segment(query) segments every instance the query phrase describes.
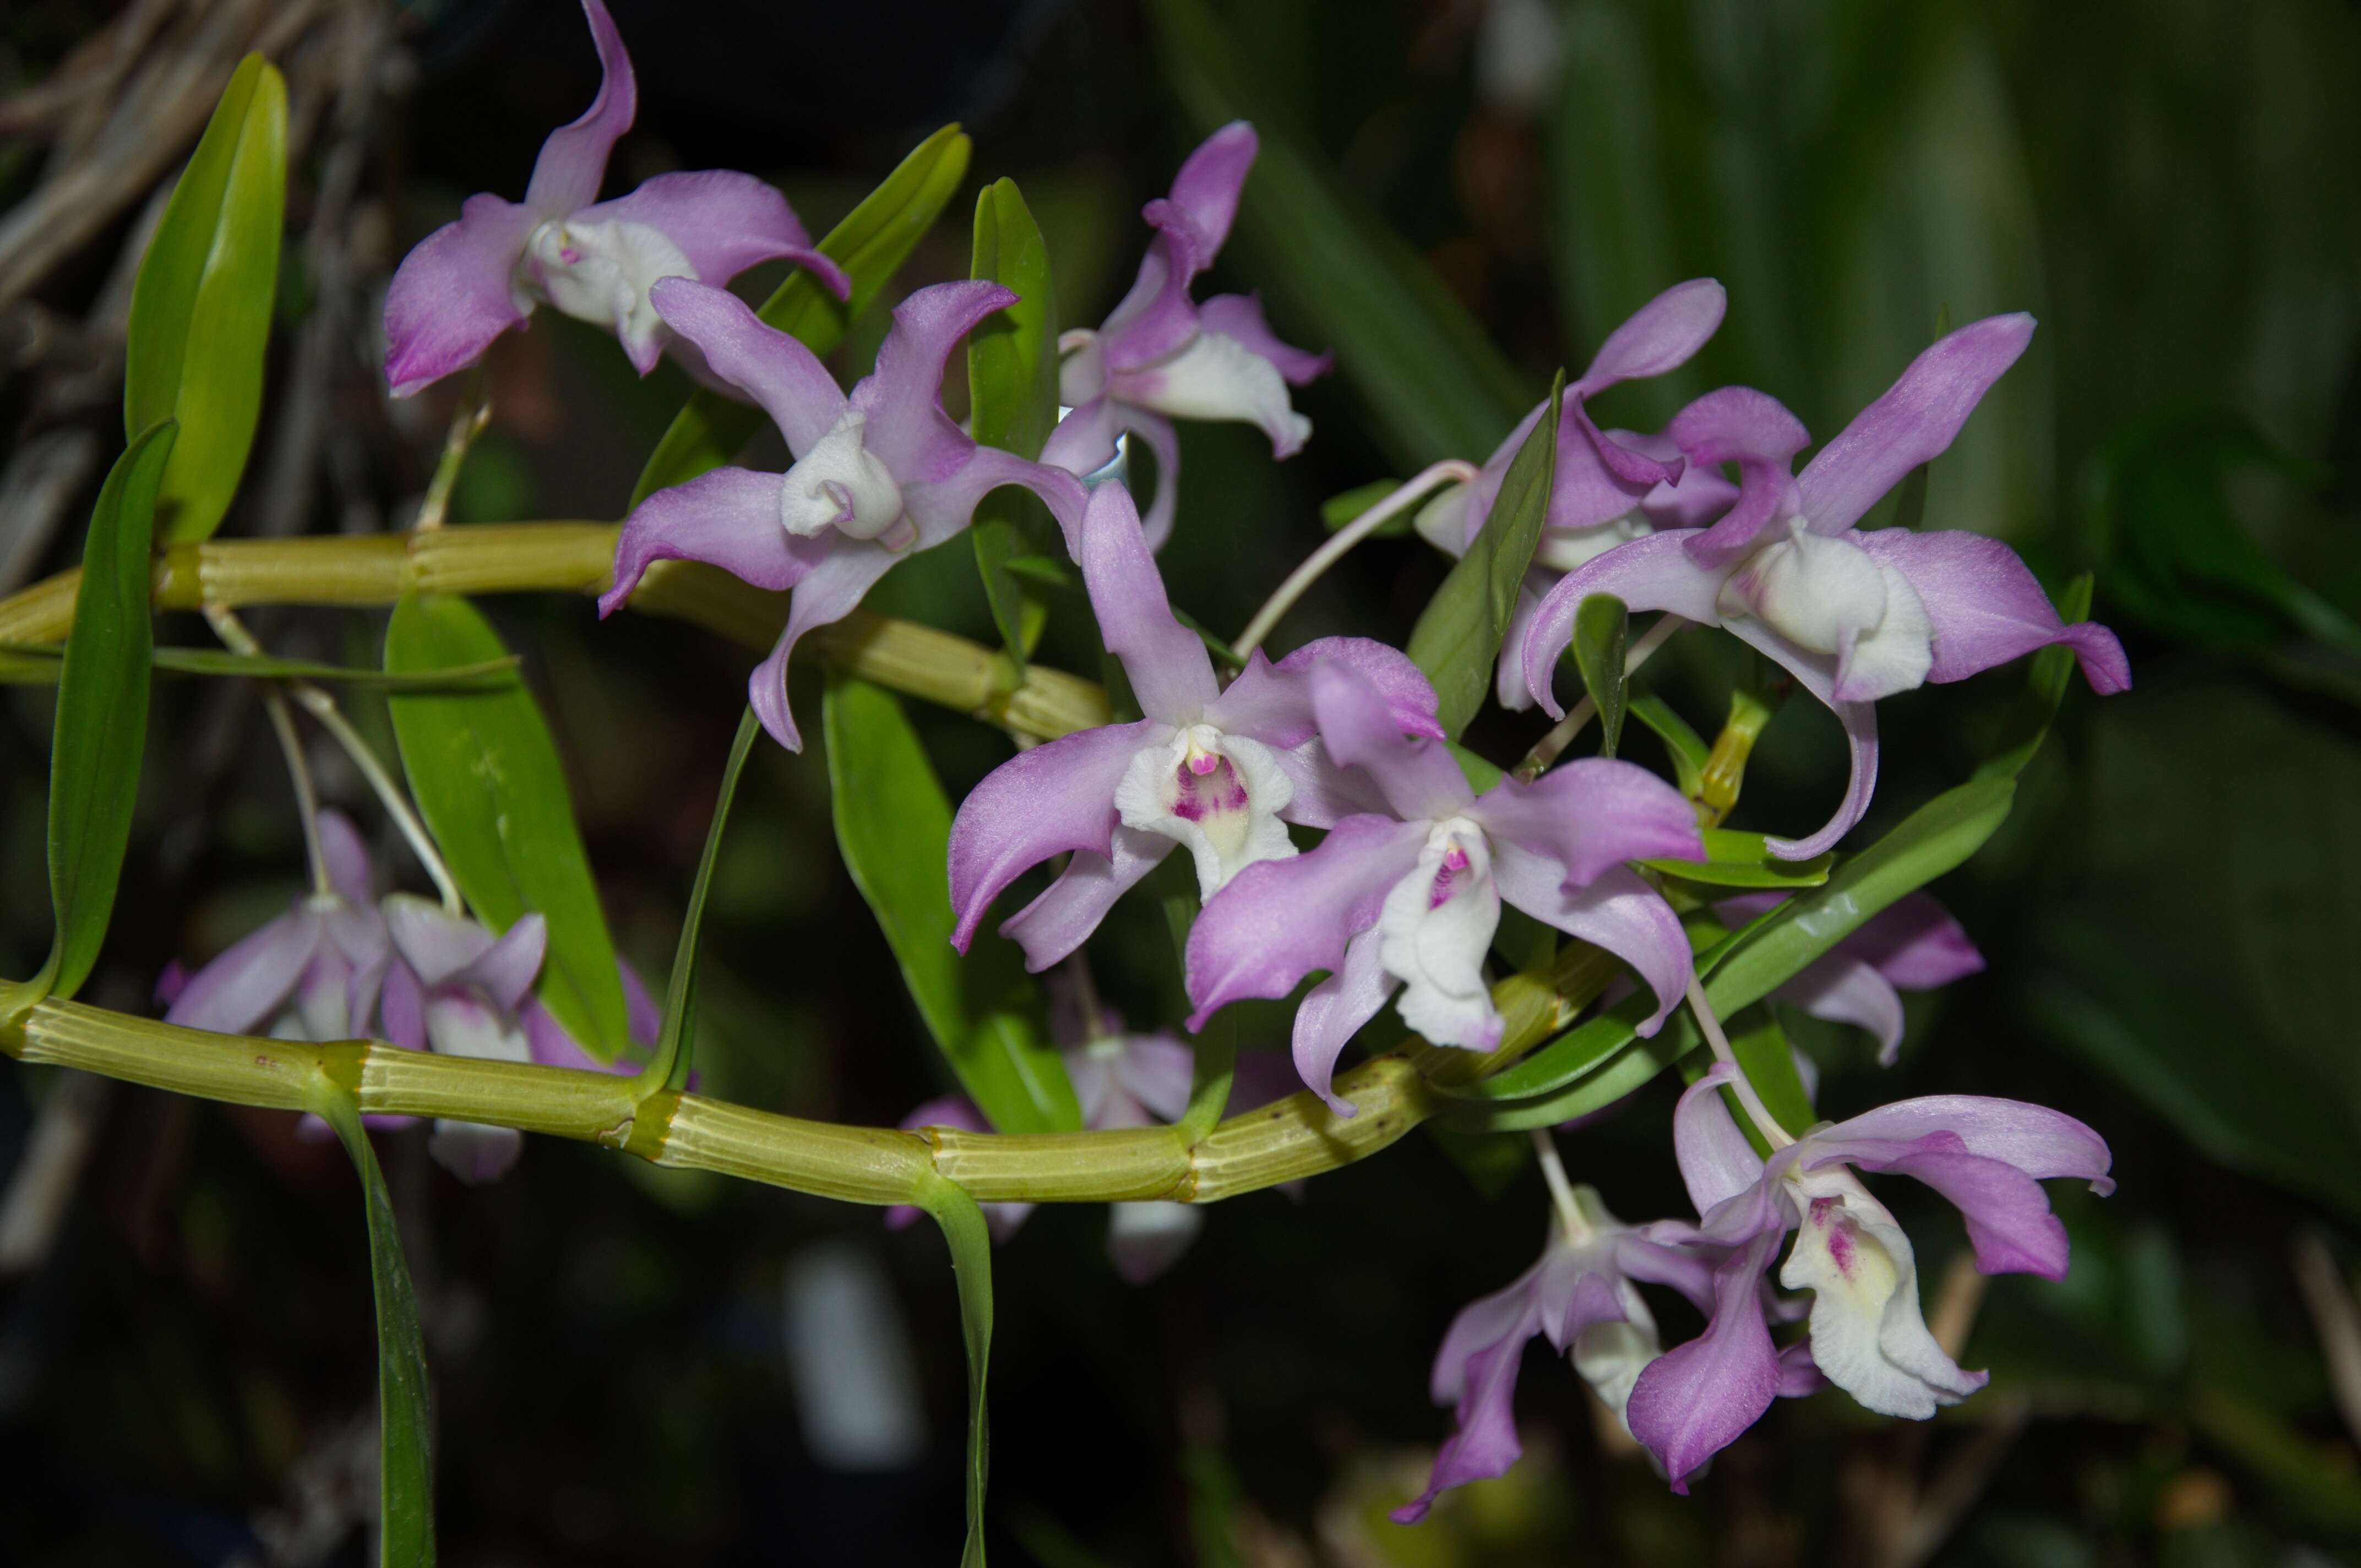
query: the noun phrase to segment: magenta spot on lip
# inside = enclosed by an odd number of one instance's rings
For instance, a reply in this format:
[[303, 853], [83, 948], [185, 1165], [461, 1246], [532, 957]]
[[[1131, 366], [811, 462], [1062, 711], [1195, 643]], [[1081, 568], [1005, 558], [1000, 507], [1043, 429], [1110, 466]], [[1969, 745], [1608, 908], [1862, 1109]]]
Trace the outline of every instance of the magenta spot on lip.
[[1224, 763], [1224, 759], [1213, 753], [1196, 753], [1189, 757], [1186, 765], [1192, 773], [1201, 776], [1209, 775]]
[[1227, 759], [1214, 754], [1194, 754], [1175, 769], [1172, 814], [1184, 821], [1199, 822], [1210, 812], [1240, 812], [1249, 808], [1249, 795]]
[[1443, 859], [1443, 865], [1449, 871], [1455, 872], [1465, 869], [1470, 864], [1468, 857], [1463, 849], [1455, 843], [1447, 850]]
[[577, 265], [582, 259], [582, 253], [572, 247], [561, 247], [560, 255], [562, 261], [567, 266]]

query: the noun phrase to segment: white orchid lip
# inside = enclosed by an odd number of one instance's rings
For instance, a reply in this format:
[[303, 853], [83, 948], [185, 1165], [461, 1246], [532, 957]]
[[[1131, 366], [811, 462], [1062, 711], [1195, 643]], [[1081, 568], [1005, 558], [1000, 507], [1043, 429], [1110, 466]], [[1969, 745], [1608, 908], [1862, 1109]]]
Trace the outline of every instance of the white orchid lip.
[[781, 522], [788, 532], [809, 538], [831, 529], [850, 538], [878, 541], [891, 548], [906, 548], [916, 540], [915, 527], [906, 517], [901, 491], [891, 472], [865, 445], [865, 413], [848, 407], [826, 433], [786, 470], [781, 494]]
[[1262, 428], [1284, 451], [1292, 452], [1311, 436], [1311, 420], [1294, 411], [1289, 389], [1276, 364], [1225, 334], [1201, 330], [1178, 350], [1147, 367], [1123, 372], [1115, 393], [1122, 400], [1175, 418], [1246, 422]]
[[666, 277], [699, 277], [685, 253], [662, 231], [648, 225], [615, 220], [587, 223], [554, 218], [537, 226], [529, 238], [513, 283], [521, 309], [537, 296], [569, 316], [614, 330], [635, 355], [648, 355], [665, 328], [648, 296], [653, 283]]
[[1725, 616], [1752, 618], [1808, 652], [1839, 658], [1838, 694], [1844, 700], [1872, 700], [1922, 685], [1932, 665], [1932, 628], [1924, 603], [1904, 575], [1844, 536], [1814, 534], [1804, 518], [1790, 519], [1787, 532], [1759, 547], [1722, 586], [1717, 605]]
[[1271, 747], [1202, 722], [1175, 730], [1168, 740], [1146, 747], [1135, 755], [1115, 794], [1118, 813], [1126, 826], [1169, 837], [1190, 850], [1194, 857], [1202, 897], [1209, 899], [1245, 866], [1259, 861], [1290, 858], [1298, 852], [1278, 814], [1290, 803], [1294, 789]]
[[1405, 983], [1397, 1007], [1405, 1023], [1433, 1042], [1483, 1049], [1497, 1042], [1501, 1024], [1484, 977], [1484, 961], [1499, 920], [1500, 898], [1491, 873], [1489, 843], [1482, 828], [1469, 818], [1455, 817], [1433, 825], [1415, 867], [1387, 894], [1378, 919], [1379, 961], [1388, 972]]
[[1621, 544], [1651, 534], [1654, 528], [1636, 509], [1621, 516], [1594, 526], [1580, 528], [1544, 527], [1533, 557], [1533, 565], [1550, 570], [1569, 573]]

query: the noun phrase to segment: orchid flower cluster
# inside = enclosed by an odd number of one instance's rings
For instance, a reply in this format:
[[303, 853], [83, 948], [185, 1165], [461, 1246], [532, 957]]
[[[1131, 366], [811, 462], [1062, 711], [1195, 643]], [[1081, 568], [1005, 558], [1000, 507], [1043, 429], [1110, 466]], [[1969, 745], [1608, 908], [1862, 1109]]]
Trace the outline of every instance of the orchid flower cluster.
[[[1394, 1517], [1414, 1522], [1441, 1493], [1516, 1460], [1513, 1389], [1527, 1343], [1545, 1336], [1681, 1491], [1777, 1398], [1837, 1386], [1872, 1411], [1921, 1420], [1982, 1386], [1927, 1330], [1913, 1244], [1861, 1176], [1910, 1176], [1960, 1211], [1979, 1269], [2062, 1276], [2068, 1243], [2038, 1182], [2070, 1177], [2107, 1190], [2108, 1147], [2088, 1126], [2041, 1106], [1962, 1095], [1900, 1101], [1832, 1124], [1782, 1126], [1741, 1068], [1703, 992], [1685, 918], [1705, 905], [1664, 869], [1707, 861], [1709, 813], [1669, 782], [1609, 755], [1496, 776], [1457, 749], [1429, 671], [1383, 641], [1334, 636], [1226, 667], [1170, 603], [1156, 555], [1176, 534], [1180, 418], [1252, 422], [1284, 459], [1312, 433], [1291, 396], [1331, 364], [1275, 336], [1252, 296], [1191, 297], [1230, 233], [1257, 148], [1245, 123], [1215, 132], [1143, 214], [1153, 233], [1132, 289], [1101, 325], [1058, 340], [1063, 418], [1037, 457], [982, 445], [942, 405], [949, 356], [1016, 295], [992, 280], [935, 283], [901, 301], [871, 369], [846, 390], [807, 345], [767, 323], [725, 286], [758, 260], [789, 260], [842, 299], [850, 285], [774, 190], [742, 173], [666, 174], [614, 201], [597, 201], [608, 155], [633, 117], [631, 68], [599, 0], [584, 0], [607, 79], [588, 114], [548, 138], [522, 204], [478, 194], [405, 260], [386, 299], [387, 379], [399, 396], [468, 366], [541, 303], [611, 330], [638, 371], [672, 353], [706, 386], [756, 405], [785, 441], [784, 473], [725, 466], [650, 495], [624, 520], [601, 615], [624, 606], [657, 561], [701, 562], [788, 598], [784, 631], [748, 679], [749, 705], [772, 739], [800, 751], [786, 666], [807, 633], [847, 617], [894, 565], [960, 536], [994, 489], [1028, 490], [1053, 518], [1137, 710], [1016, 752], [959, 804], [945, 861], [953, 943], [964, 952], [1005, 893], [1036, 878], [996, 928], [1057, 980], [1055, 1038], [1089, 1130], [1154, 1127], [1183, 1119], [1200, 1062], [1180, 1033], [1127, 1028], [1090, 989], [1085, 948], [1118, 902], [1181, 850], [1201, 905], [1184, 938], [1185, 1031], [1200, 1037], [1232, 1003], [1291, 1000], [1291, 1077], [1341, 1123], [1357, 1114], [1339, 1063], [1390, 1002], [1403, 1028], [1472, 1062], [1508, 1043], [1495, 982], [1505, 908], [1618, 961], [1644, 1004], [1635, 1032], [1654, 1038], [1686, 1000], [1709, 1051], [1673, 1114], [1673, 1149], [1697, 1213], [1627, 1224], [1541, 1140], [1554, 1202], [1543, 1256], [1510, 1286], [1467, 1305], [1444, 1333], [1430, 1387], [1455, 1418], [1426, 1491]], [[1946, 334], [1795, 473], [1811, 436], [1773, 397], [1743, 386], [1707, 392], [1653, 434], [1601, 428], [1587, 404], [1616, 383], [1675, 371], [1712, 337], [1727, 303], [1716, 281], [1675, 284], [1616, 328], [1559, 403], [1536, 406], [1482, 466], [1418, 512], [1420, 535], [1457, 557], [1499, 523], [1505, 478], [1527, 443], [1554, 438], [1554, 466], [1516, 610], [1488, 662], [1501, 707], [1565, 715], [1555, 681], [1583, 601], [1596, 595], [1739, 637], [1836, 713], [1849, 740], [1850, 784], [1828, 823], [1766, 849], [1788, 861], [1822, 856], [1863, 818], [1877, 779], [1876, 703], [2062, 642], [2101, 694], [2129, 685], [2124, 651], [2103, 626], [2065, 623], [2014, 552], [1977, 533], [1858, 526], [1906, 474], [1941, 455], [2032, 337], [2030, 316], [1995, 315]], [[324, 1042], [378, 1031], [408, 1048], [520, 1061], [596, 1066], [532, 994], [546, 937], [533, 914], [499, 932], [406, 894], [372, 902], [373, 873], [356, 830], [326, 814], [313, 894], [166, 993], [172, 1023]], [[1905, 1031], [1899, 992], [1945, 985], [1983, 964], [1960, 925], [1923, 893], [1895, 902], [1784, 981], [1774, 1000], [1865, 1031], [1891, 1064]], [[1184, 1203], [1115, 1203], [1108, 1251], [1135, 1284], [1172, 1265], [1202, 1224]], [[516, 1157], [516, 1133], [441, 1123], [434, 1153], [469, 1180], [497, 1176]], [[1703, 1332], [1668, 1348], [1642, 1288], [1666, 1288], [1705, 1318]], [[1144, 513], [1110, 463], [1126, 435], [1154, 455], [1157, 488]], [[958, 1096], [920, 1105], [906, 1127], [985, 1130], [978, 1106]], [[1727, 896], [1704, 911], [1730, 930], [1770, 916], [1782, 893]], [[636, 1036], [653, 1040], [656, 1022], [630, 975]], [[992, 1205], [994, 1233], [1014, 1234], [1029, 1204]]]

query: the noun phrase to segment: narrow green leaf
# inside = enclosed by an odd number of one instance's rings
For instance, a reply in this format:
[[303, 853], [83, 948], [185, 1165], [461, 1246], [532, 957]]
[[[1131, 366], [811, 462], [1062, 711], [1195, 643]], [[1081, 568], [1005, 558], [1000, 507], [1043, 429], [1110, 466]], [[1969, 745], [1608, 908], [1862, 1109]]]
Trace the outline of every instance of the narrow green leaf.
[[662, 1029], [653, 1058], [641, 1075], [644, 1084], [685, 1089], [690, 1068], [701, 923], [728, 817], [742, 769], [762, 729], [759, 716], [750, 705], [742, 716], [725, 768], [689, 899], [684, 915], [669, 981]]
[[[554, 739], [528, 686], [516, 681], [498, 689], [450, 692], [396, 691], [388, 702], [412, 794], [469, 905], [489, 928], [501, 932], [528, 912], [539, 912], [547, 923], [548, 950], [537, 988], [541, 1000], [582, 1045], [601, 1060], [611, 1060], [630, 1045], [627, 1017], [615, 952]], [[510, 656], [495, 630], [464, 598], [411, 594], [398, 602], [387, 628], [384, 662], [389, 671], [409, 676], [477, 666]]]
[[185, 436], [175, 444], [162, 487], [163, 521], [158, 531], [164, 543], [188, 543], [209, 538], [225, 516], [250, 452], [260, 410], [265, 352], [275, 303], [286, 181], [287, 139], [286, 89], [279, 71], [252, 53], [236, 69], [167, 205], [136, 277], [126, 345], [125, 419], [127, 436], [168, 418], [177, 419]]
[[102, 488], [88, 532], [71, 628], [62, 658], [52, 750], [49, 801], [48, 859], [56, 930], [38, 993], [71, 997], [89, 975], [104, 941], [127, 845], [144, 751], [152, 641], [149, 546], [162, 484], [178, 430], [168, 421], [142, 431], [117, 460]]
[[1638, 862], [1651, 870], [1702, 886], [1730, 888], [1796, 888], [1820, 885], [1828, 882], [1835, 856], [1829, 852], [1804, 861], [1784, 861], [1770, 854], [1765, 835], [1721, 828], [1701, 829], [1708, 857], [1703, 862], [1664, 858]]
[[[415, 674], [266, 655], [247, 654], [224, 649], [159, 647], [150, 649], [150, 667], [159, 673], [191, 675], [329, 682], [396, 690], [453, 689], [504, 685], [512, 682], [518, 661], [514, 656], [473, 665]], [[20, 679], [38, 685], [58, 681], [64, 655], [62, 644], [0, 643], [0, 680]]]
[[946, 1179], [928, 1174], [913, 1197], [939, 1224], [950, 1251], [957, 1284], [967, 1360], [970, 1405], [965, 1486], [967, 1532], [961, 1563], [962, 1568], [985, 1568], [984, 1515], [989, 1464], [986, 1383], [994, 1310], [991, 1274], [991, 1238], [980, 1208], [962, 1188]]
[[1406, 652], [1434, 685], [1439, 697], [1439, 718], [1446, 736], [1456, 737], [1473, 718], [1492, 687], [1496, 660], [1512, 614], [1518, 591], [1539, 541], [1553, 486], [1564, 375], [1554, 379], [1543, 416], [1509, 466], [1491, 511], [1475, 541], [1444, 579], [1414, 628]]
[[433, 1422], [431, 1395], [417, 1304], [387, 1186], [352, 1092], [323, 1078], [310, 1098], [310, 1108], [335, 1129], [360, 1179], [367, 1216], [379, 1349], [379, 1394], [380, 1426], [379, 1568], [433, 1568], [436, 1555], [434, 1519]]
[[[2037, 650], [2030, 661], [2025, 689], [2004, 721], [1993, 752], [1973, 773], [1974, 779], [2014, 779], [2037, 754], [2060, 706], [2075, 665], [2072, 650], [2060, 644]], [[2092, 576], [2085, 572], [2070, 582], [2055, 600], [2061, 619], [2070, 624], [2089, 618], [2094, 587]]]
[[[818, 249], [843, 267], [851, 280], [851, 298], [840, 302], [807, 269], [793, 272], [757, 313], [763, 322], [799, 339], [818, 356], [830, 353], [891, 279], [955, 192], [966, 172], [972, 143], [956, 124], [940, 128], [911, 152], [890, 176], [818, 243]], [[700, 389], [687, 401], [650, 457], [631, 497], [633, 508], [656, 489], [676, 485], [729, 462], [760, 428], [764, 417], [759, 408]]]
[[1600, 757], [1612, 758], [1617, 753], [1627, 707], [1624, 668], [1629, 638], [1629, 612], [1622, 600], [1610, 595], [1598, 594], [1587, 597], [1577, 608], [1572, 639], [1572, 652], [1582, 680], [1598, 710], [1601, 728]]
[[[1985, 780], [1961, 784], [1930, 801], [1868, 850], [1844, 861], [1820, 887], [1807, 889], [1696, 955], [1696, 967], [1711, 1006], [1725, 1019], [1764, 997], [1894, 901], [1955, 868], [1983, 844], [2007, 815], [2015, 793], [2013, 782]], [[1638, 1027], [1654, 1009], [1654, 1000], [1644, 990], [1572, 1029], [1500, 1075], [1443, 1091], [1472, 1101], [1518, 1103], [1466, 1118], [1499, 1131], [1547, 1124], [1598, 1108], [1637, 1087], [1700, 1043], [1687, 1010], [1677, 1010], [1653, 1038], [1639, 1037]]]
[[1256, 78], [1255, 63], [1201, 0], [1160, 0], [1149, 8], [1159, 33], [1161, 60], [1185, 113], [1201, 135], [1241, 117], [1257, 126], [1261, 150], [1239, 206], [1235, 245], [1302, 326], [1304, 341], [1334, 349], [1343, 375], [1375, 416], [1375, 433], [1405, 472], [1446, 457], [1484, 459], [1532, 403], [1529, 389], [1496, 345], [1424, 261], [1384, 222], [1286, 132], [1286, 101]]
[[1017, 948], [991, 931], [980, 932], [964, 957], [952, 947], [947, 866], [951, 807], [899, 700], [880, 686], [834, 674], [824, 691], [823, 725], [837, 837], [847, 867], [876, 916], [922, 1018], [969, 1095], [1002, 1133], [1077, 1131], [1082, 1114], [1061, 1058], [1048, 1043], [1040, 990], [1023, 969]]
[[[1057, 309], [1046, 244], [1016, 183], [1003, 177], [978, 193], [971, 278], [998, 282], [1018, 295], [1018, 301], [979, 325], [968, 337], [968, 367], [973, 434], [977, 442], [1036, 460], [1057, 421], [1059, 368]], [[1006, 565], [1019, 555], [1049, 554], [1056, 549], [1057, 530], [1041, 501], [1028, 492], [1005, 486], [979, 503], [972, 532], [979, 567], [994, 620], [1020, 670], [1025, 654], [1023, 593]]]
[[1659, 737], [1667, 747], [1681, 792], [1694, 799], [1701, 793], [1704, 769], [1710, 756], [1710, 748], [1704, 740], [1675, 709], [1636, 680], [1627, 680], [1627, 701], [1630, 714]]

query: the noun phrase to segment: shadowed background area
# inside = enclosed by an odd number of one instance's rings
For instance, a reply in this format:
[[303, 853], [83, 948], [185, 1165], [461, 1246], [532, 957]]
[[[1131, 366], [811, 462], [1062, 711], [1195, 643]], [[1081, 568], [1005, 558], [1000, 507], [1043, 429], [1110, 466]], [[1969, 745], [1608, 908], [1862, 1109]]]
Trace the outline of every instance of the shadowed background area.
[[[1836, 1395], [1783, 1404], [1676, 1499], [1577, 1381], [1534, 1352], [1518, 1397], [1526, 1461], [1406, 1531], [1382, 1515], [1417, 1489], [1448, 1416], [1426, 1402], [1426, 1368], [1450, 1313], [1530, 1264], [1548, 1214], [1523, 1137], [1417, 1134], [1365, 1165], [1216, 1207], [1187, 1258], [1144, 1289], [1109, 1267], [1103, 1207], [1045, 1208], [996, 1256], [992, 1550], [1005, 1563], [1451, 1568], [1451, 1564], [2284, 1565], [2361, 1561], [2361, 1063], [2350, 994], [2361, 935], [2361, 13], [2343, 0], [1781, 0], [884, 1], [862, 5], [613, 0], [642, 89], [608, 192], [670, 169], [744, 168], [778, 184], [819, 235], [930, 130], [958, 119], [977, 139], [970, 181], [892, 291], [967, 274], [972, 189], [1013, 175], [1048, 236], [1061, 322], [1097, 322], [1128, 284], [1147, 232], [1137, 213], [1214, 125], [1254, 119], [1265, 150], [1215, 285], [1260, 291], [1283, 338], [1336, 351], [1338, 371], [1298, 398], [1317, 433], [1284, 466], [1248, 427], [1187, 425], [1173, 600], [1225, 634], [1320, 541], [1322, 499], [1448, 455], [1481, 460], [1563, 366], [1668, 283], [1711, 274], [1730, 290], [1728, 324], [1686, 368], [1598, 399], [1600, 422], [1649, 430], [1711, 386], [1763, 387], [1825, 440], [1948, 323], [2028, 309], [2040, 332], [1930, 477], [1926, 523], [2004, 537], [2053, 586], [2090, 569], [2139, 684], [2103, 705], [2077, 686], [2000, 837], [1939, 887], [1991, 967], [1912, 1006], [1900, 1065], [1881, 1070], [1861, 1036], [1793, 1016], [1832, 1119], [1910, 1093], [1995, 1093], [2069, 1110], [2114, 1145], [2117, 1195], [2052, 1192], [2076, 1245], [2068, 1279], [1976, 1281], [1951, 1212], [1898, 1182], [1880, 1190], [1916, 1236], [1931, 1318], [1953, 1313], [1992, 1388], [1924, 1429], [1872, 1420]], [[964, 1387], [956, 1305], [939, 1237], [851, 1209], [541, 1140], [500, 1185], [463, 1189], [428, 1160], [423, 1129], [381, 1136], [435, 1370], [445, 1563], [936, 1563], [956, 1551]], [[472, 191], [520, 193], [542, 136], [589, 102], [598, 72], [577, 8], [562, 0], [14, 0], [0, 27], [0, 594], [66, 567], [115, 449], [128, 269], [232, 62], [260, 47], [289, 73], [292, 179], [269, 401], [228, 535], [385, 531], [416, 510], [458, 389], [385, 400], [375, 322], [390, 268]], [[0, 1553], [38, 1564], [357, 1564], [374, 1497], [373, 1332], [355, 1182], [339, 1151], [297, 1139], [292, 1117], [0, 1066]], [[950, 1082], [834, 841], [824, 760], [762, 747], [741, 796], [710, 904], [698, 1062], [707, 1092], [794, 1114], [888, 1125]], [[620, 945], [653, 977], [667, 961], [752, 661], [706, 631], [544, 595], [485, 600], [551, 716]], [[164, 963], [214, 954], [299, 889], [302, 854], [288, 784], [247, 682], [160, 685], [125, 889], [89, 1001], [140, 1012]], [[688, 384], [669, 363], [639, 382], [608, 338], [547, 310], [490, 356], [492, 422], [458, 485], [454, 522], [615, 517]], [[49, 938], [40, 868], [51, 688], [0, 693], [0, 973], [29, 973]], [[2020, 685], [2007, 671], [1885, 702], [1879, 801], [1856, 846], [1972, 769]], [[1447, 563], [1412, 535], [1362, 546], [1282, 626], [1277, 647], [1341, 630], [1400, 640]], [[1669, 1148], [1670, 1081], [1562, 1141], [1569, 1167], [1627, 1219], [1687, 1212]], [[1756, 750], [1735, 826], [1790, 832], [1819, 822], [1843, 783], [1835, 720], [1795, 698]], [[1094, 947], [1108, 998], [1143, 1028], [1179, 1017], [1158, 908], [1136, 900]], [[870, 607], [997, 641], [965, 543], [897, 567]], [[1651, 666], [1657, 689], [1709, 734], [1741, 671], [1728, 639], [1688, 636]], [[283, 653], [375, 663], [382, 614], [278, 610], [249, 619]], [[997, 730], [909, 705], [953, 797], [1009, 751]], [[1542, 725], [1490, 711], [1469, 743], [1510, 761]], [[314, 757], [326, 797], [380, 821], [347, 762]], [[1040, 657], [1095, 676], [1064, 606]], [[874, 310], [830, 362], [849, 384], [884, 334]], [[1668, 1340], [1697, 1321], [1666, 1297]]]

